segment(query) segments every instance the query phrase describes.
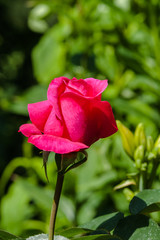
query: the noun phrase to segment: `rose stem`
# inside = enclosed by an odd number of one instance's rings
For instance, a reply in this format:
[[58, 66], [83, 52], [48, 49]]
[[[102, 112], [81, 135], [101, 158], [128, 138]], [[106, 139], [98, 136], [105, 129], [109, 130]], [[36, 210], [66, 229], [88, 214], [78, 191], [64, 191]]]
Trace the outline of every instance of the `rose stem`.
[[60, 173], [57, 174], [57, 179], [55, 191], [52, 207], [50, 220], [49, 231], [49, 240], [54, 240], [54, 233], [56, 218], [59, 202], [62, 189], [64, 177], [64, 175]]

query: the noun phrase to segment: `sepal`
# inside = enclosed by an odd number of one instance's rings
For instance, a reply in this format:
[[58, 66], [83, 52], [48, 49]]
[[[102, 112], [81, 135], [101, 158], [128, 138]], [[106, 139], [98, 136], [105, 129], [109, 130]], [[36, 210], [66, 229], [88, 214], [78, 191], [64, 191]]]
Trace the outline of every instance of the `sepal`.
[[55, 157], [56, 162], [57, 166], [58, 172], [59, 173], [63, 175], [70, 170], [79, 166], [85, 162], [87, 161], [88, 155], [86, 151], [82, 150], [82, 151], [70, 153], [69, 154], [65, 154], [61, 155], [62, 154], [56, 154]]

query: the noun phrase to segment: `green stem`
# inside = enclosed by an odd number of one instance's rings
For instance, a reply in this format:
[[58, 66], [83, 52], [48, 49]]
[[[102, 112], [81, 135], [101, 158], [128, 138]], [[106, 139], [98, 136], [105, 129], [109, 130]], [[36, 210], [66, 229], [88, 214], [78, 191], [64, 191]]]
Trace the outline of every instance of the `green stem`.
[[141, 171], [139, 177], [139, 191], [143, 191], [144, 189], [144, 173], [145, 172]]
[[52, 206], [50, 221], [49, 230], [49, 240], [54, 240], [54, 233], [56, 218], [59, 202], [62, 189], [64, 177], [65, 176], [59, 173], [57, 175], [57, 179], [55, 192]]
[[153, 161], [153, 165], [149, 180], [148, 181], [148, 185], [147, 183], [149, 189], [150, 188], [151, 188], [152, 185], [155, 177], [156, 173], [159, 163], [159, 162], [157, 159], [154, 163]]

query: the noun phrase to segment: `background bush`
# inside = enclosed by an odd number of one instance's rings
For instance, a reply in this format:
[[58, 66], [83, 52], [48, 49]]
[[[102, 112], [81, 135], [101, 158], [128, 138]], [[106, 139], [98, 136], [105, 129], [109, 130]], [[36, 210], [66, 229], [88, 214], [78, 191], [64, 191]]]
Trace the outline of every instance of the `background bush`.
[[[143, 0], [77, 0], [41, 1], [1, 0], [1, 12], [0, 17], [2, 28], [0, 36], [0, 78], [1, 82], [0, 91], [0, 125], [1, 135], [0, 142], [1, 148], [0, 163], [1, 181], [0, 185], [1, 193], [1, 212], [0, 227], [17, 235], [41, 232], [47, 232], [56, 172], [54, 156], [50, 156], [48, 167], [49, 183], [47, 183], [42, 166], [42, 157], [39, 151], [26, 142], [25, 138], [17, 132], [19, 126], [28, 121], [27, 103], [45, 100], [48, 85], [53, 78], [60, 76], [83, 78], [92, 77], [100, 79], [109, 79], [109, 85], [102, 98], [111, 102], [115, 117], [121, 121], [133, 130], [139, 122], [144, 122], [147, 134], [157, 138], [160, 128], [160, 114], [159, 110], [160, 100], [160, 41], [159, 37], [160, 29], [160, 2], [156, 0], [147, 1]], [[115, 211], [127, 211], [128, 203], [124, 194], [126, 190], [113, 191], [113, 187], [126, 178], [126, 174], [135, 170], [131, 161], [123, 151], [118, 132], [114, 137], [98, 141], [88, 150], [89, 158], [87, 163], [67, 174], [63, 191], [62, 199], [58, 215], [57, 228], [72, 226], [84, 223], [96, 216]], [[153, 216], [160, 222], [159, 214]], [[159, 187], [158, 180], [154, 186]]]

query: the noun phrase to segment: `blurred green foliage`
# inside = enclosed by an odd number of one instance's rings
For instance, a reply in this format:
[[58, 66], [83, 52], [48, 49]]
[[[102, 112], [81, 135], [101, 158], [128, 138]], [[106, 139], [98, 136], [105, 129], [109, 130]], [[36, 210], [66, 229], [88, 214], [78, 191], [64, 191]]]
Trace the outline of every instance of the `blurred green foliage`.
[[[0, 170], [2, 174], [0, 185], [1, 194], [0, 227], [17, 235], [41, 232], [47, 232], [56, 172], [54, 156], [50, 156], [48, 167], [49, 183], [47, 183], [42, 165], [42, 157], [36, 149], [31, 147], [21, 135], [17, 133], [18, 127], [28, 120], [27, 104], [46, 99], [46, 93], [49, 82], [54, 78], [63, 75], [67, 77], [109, 79], [109, 85], [102, 98], [111, 103], [116, 118], [132, 129], [140, 122], [144, 124], [147, 134], [155, 139], [160, 129], [160, 113], [159, 109], [160, 101], [160, 41], [159, 37], [160, 31], [160, 2], [156, 0], [73, 0], [37, 0], [27, 1], [16, 0], [11, 2], [7, 0], [1, 0], [2, 13], [0, 17], [2, 25], [2, 30], [0, 34], [0, 99], [1, 163]], [[96, 142], [88, 151], [89, 159], [84, 165], [66, 174], [64, 187], [57, 222], [56, 229], [84, 223], [96, 216], [115, 211], [127, 212], [128, 204], [124, 194], [129, 189], [122, 192], [121, 190], [113, 191], [114, 186], [126, 178], [126, 174], [133, 172], [134, 168], [133, 164], [122, 148], [122, 144], [118, 133], [113, 137]], [[159, 212], [152, 215], [160, 223]], [[159, 188], [159, 176], [153, 187]]]

